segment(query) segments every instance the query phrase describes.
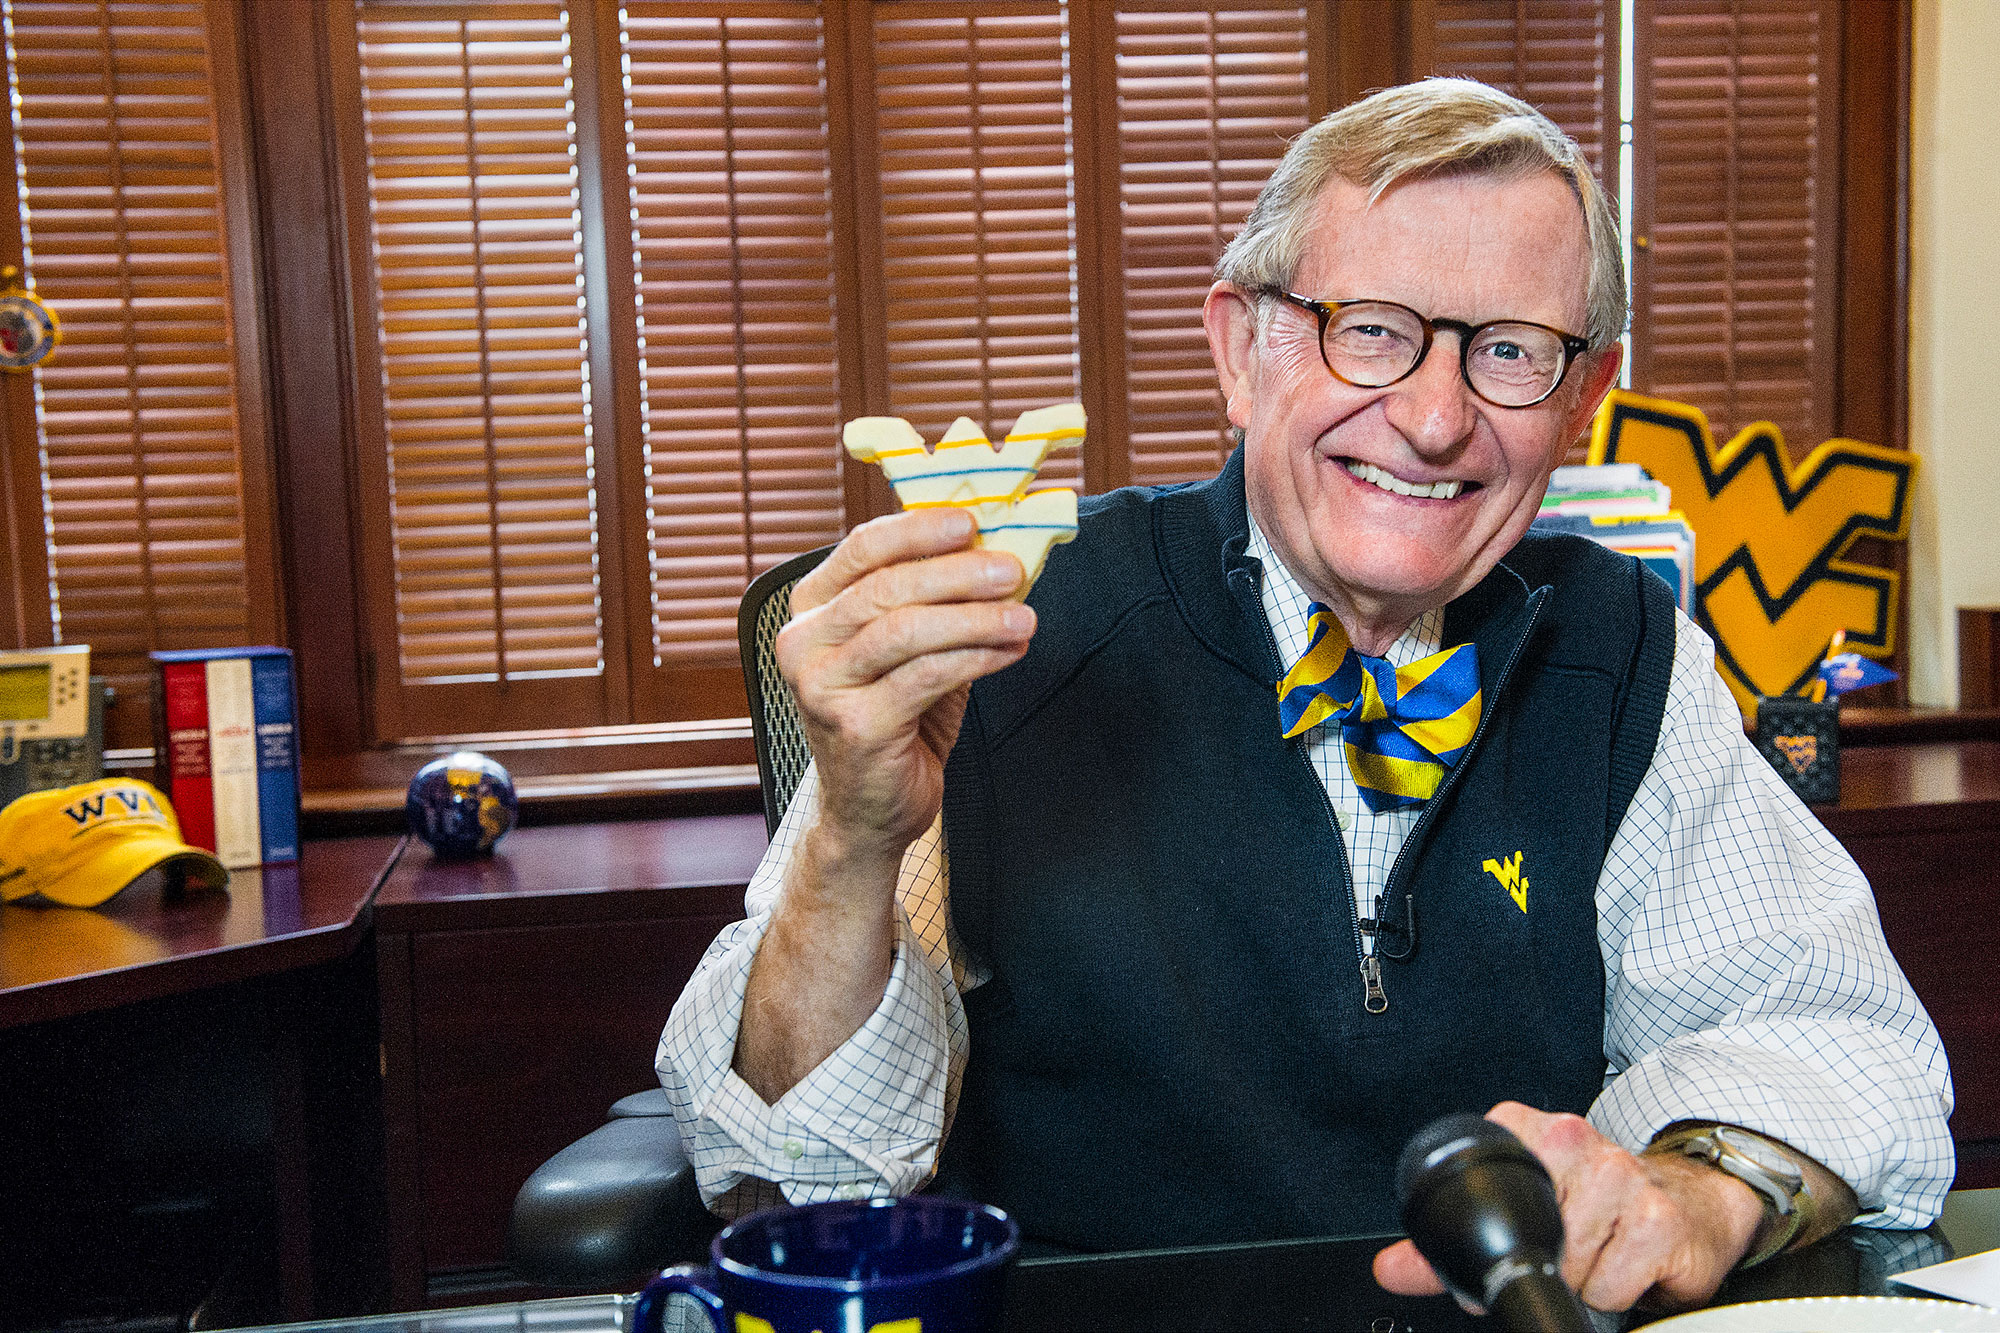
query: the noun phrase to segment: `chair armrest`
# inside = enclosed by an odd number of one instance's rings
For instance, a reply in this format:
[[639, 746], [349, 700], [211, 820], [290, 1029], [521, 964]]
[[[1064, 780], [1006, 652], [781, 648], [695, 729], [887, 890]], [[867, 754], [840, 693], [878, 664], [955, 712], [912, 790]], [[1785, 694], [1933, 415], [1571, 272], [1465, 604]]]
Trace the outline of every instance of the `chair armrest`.
[[721, 1223], [702, 1206], [692, 1167], [682, 1151], [676, 1123], [670, 1116], [618, 1116], [556, 1154], [535, 1171], [517, 1194], [510, 1219], [508, 1245], [511, 1264], [523, 1279], [541, 1286], [607, 1291], [636, 1289], [655, 1271], [676, 1262], [700, 1261]]
[[671, 1116], [673, 1111], [663, 1087], [656, 1087], [621, 1097], [609, 1107], [608, 1115], [613, 1118], [654, 1116]]

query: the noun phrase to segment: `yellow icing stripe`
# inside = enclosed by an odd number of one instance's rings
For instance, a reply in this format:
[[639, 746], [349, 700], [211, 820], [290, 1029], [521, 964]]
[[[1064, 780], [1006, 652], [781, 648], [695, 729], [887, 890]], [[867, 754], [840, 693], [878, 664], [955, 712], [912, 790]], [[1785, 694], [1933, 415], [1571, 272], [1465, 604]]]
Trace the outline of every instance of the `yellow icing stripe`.
[[1010, 433], [1005, 438], [1006, 442], [1025, 442], [1041, 440], [1053, 441], [1077, 438], [1081, 438], [1087, 433], [1081, 428], [1066, 427], [1046, 432], [1019, 434]]
[[[966, 447], [982, 447], [993, 450], [992, 442], [983, 436], [951, 441], [939, 441], [930, 451], [922, 446], [909, 448], [877, 451], [872, 457], [877, 460], [930, 453], [932, 456], [945, 450]], [[1020, 436], [1010, 435], [1004, 438], [1006, 443], [1025, 442], [1083, 437], [1085, 432], [1079, 431], [1060, 431], [1047, 434]]]
[[908, 500], [903, 502], [903, 508], [911, 510], [940, 507], [969, 507], [974, 505], [1010, 501], [1018, 498], [1010, 492], [972, 499], [958, 500]]

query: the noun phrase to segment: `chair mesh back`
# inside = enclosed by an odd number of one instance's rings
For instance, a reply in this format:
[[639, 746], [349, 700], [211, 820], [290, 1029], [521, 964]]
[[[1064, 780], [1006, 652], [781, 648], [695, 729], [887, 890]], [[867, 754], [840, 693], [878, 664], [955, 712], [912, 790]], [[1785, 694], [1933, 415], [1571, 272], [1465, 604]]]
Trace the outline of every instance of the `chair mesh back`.
[[768, 829], [774, 833], [812, 758], [795, 699], [775, 663], [775, 640], [789, 619], [791, 592], [795, 583], [820, 562], [831, 548], [822, 548], [788, 560], [759, 576], [745, 593], [739, 616], [739, 642], [750, 704]]

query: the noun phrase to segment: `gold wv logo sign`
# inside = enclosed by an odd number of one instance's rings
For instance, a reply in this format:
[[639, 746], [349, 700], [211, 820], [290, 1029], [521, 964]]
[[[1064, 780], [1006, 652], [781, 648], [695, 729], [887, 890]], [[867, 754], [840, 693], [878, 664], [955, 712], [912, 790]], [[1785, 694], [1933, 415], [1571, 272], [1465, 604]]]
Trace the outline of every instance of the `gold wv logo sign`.
[[1590, 463], [1637, 462], [1671, 489], [1673, 503], [1695, 531], [1695, 618], [1717, 641], [1717, 664], [1746, 716], [1754, 716], [1755, 697], [1791, 694], [1810, 678], [1835, 630], [1846, 630], [1846, 646], [1877, 657], [1892, 651], [1899, 581], [1895, 571], [1843, 559], [1864, 535], [1898, 541], [1907, 535], [1911, 485], [1919, 459], [1909, 452], [1841, 438], [1824, 441], [1795, 467], [1789, 467], [1783, 435], [1769, 423], [1753, 423], [1718, 450], [1703, 412], [1691, 406], [1614, 389], [1593, 424]]

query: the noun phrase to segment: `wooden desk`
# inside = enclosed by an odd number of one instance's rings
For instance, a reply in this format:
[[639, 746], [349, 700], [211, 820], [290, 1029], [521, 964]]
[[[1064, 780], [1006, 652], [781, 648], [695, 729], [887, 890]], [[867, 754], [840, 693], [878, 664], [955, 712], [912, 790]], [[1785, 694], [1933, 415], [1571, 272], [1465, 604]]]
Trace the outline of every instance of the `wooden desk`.
[[211, 1320], [226, 1325], [232, 1315], [304, 1317], [320, 1309], [379, 1308], [372, 1180], [380, 1173], [374, 990], [366, 938], [370, 897], [401, 843], [395, 836], [307, 842], [301, 864], [234, 872], [229, 890], [164, 901], [158, 889], [141, 882], [99, 909], [0, 907], [0, 1122], [8, 1125], [9, 1149], [0, 1155], [0, 1251], [11, 1256], [0, 1289], [0, 1328], [184, 1315], [194, 1301], [208, 1301]]
[[[335, 1259], [355, 1266], [345, 1280], [317, 1250], [374, 1226], [365, 1178], [385, 1181], [389, 1291], [379, 1308], [415, 1308], [517, 1290], [503, 1264], [505, 1222], [515, 1188], [543, 1159], [596, 1126], [614, 1098], [649, 1086], [652, 1055], [666, 1012], [708, 941], [740, 912], [741, 892], [766, 842], [760, 814], [515, 829], [492, 859], [445, 863], [390, 836], [309, 842], [302, 866], [239, 879], [236, 893], [166, 905], [142, 892], [96, 913], [0, 908], [0, 1069], [16, 1077], [13, 1094], [0, 1078], [0, 1112], [20, 1126], [23, 1070], [53, 1087], [90, 1069], [85, 1091], [61, 1093], [54, 1115], [85, 1115], [94, 1098], [235, 1096], [247, 1068], [258, 1097], [241, 1114], [260, 1138], [250, 1163], [277, 1219], [282, 1313], [296, 1317], [326, 1306], [325, 1292], [365, 1286], [369, 1253]], [[1849, 746], [1843, 756], [1843, 802], [1817, 812], [1871, 877], [1891, 944], [1943, 1032], [1959, 1088], [1960, 1186], [2000, 1183], [2000, 870], [2000, 741], [1953, 739], [1921, 744]], [[76, 1171], [53, 1152], [45, 1162], [0, 1161], [0, 1240], [11, 1202], [58, 1190]], [[381, 1125], [379, 1168], [349, 1142]], [[300, 1042], [341, 1041], [338, 1061]], [[34, 1242], [32, 1220], [16, 1209], [22, 1243]], [[174, 1063], [199, 1066], [191, 1082]]]
[[[489, 1297], [515, 1289], [503, 1261], [505, 1221], [515, 1187], [548, 1155], [597, 1125], [611, 1099], [646, 1086], [659, 1028], [686, 975], [716, 931], [739, 914], [741, 889], [765, 844], [761, 818], [745, 815], [516, 830], [492, 861], [437, 862], [420, 845], [406, 853], [377, 895], [394, 1304], [398, 1308]], [[1986, 1157], [1986, 1140], [2000, 1135], [2000, 1007], [1991, 1003], [2000, 932], [1993, 867], [2000, 862], [2000, 742], [1964, 741], [1852, 748], [1843, 754], [1843, 803], [1817, 812], [1871, 876], [1891, 943], [1945, 1036], [1958, 1081], [1963, 1185], [2000, 1184], [2000, 1156]]]
[[[1166, 1329], [1327, 1330], [1332, 1333], [1391, 1326], [1401, 1333], [1478, 1333], [1492, 1326], [1464, 1315], [1448, 1298], [1392, 1298], [1375, 1284], [1368, 1265], [1389, 1237], [1308, 1239], [1116, 1254], [1020, 1260], [1007, 1279], [1002, 1326], [1014, 1333]], [[2000, 1244], [2000, 1197], [1993, 1191], [1953, 1193], [1938, 1226], [1928, 1232], [1870, 1233], [1855, 1227], [1800, 1254], [1785, 1256], [1730, 1280], [1716, 1303], [1816, 1295], [1913, 1295], [1909, 1289], [1888, 1286], [1889, 1277], [1949, 1256], [1981, 1252]], [[563, 1298], [451, 1311], [413, 1312], [285, 1329], [281, 1333], [490, 1333], [530, 1328], [538, 1333], [629, 1333], [635, 1296], [622, 1294]], [[1643, 1313], [1614, 1322], [1628, 1328], [1653, 1318]]]
[[2000, 1186], [2000, 1001], [2000, 811], [2000, 741], [1971, 740], [1944, 743], [1843, 748], [1841, 804], [1816, 810], [1822, 821], [1853, 855], [1874, 889], [1886, 937], [1940, 1031], [1952, 1068], [1958, 1101], [1951, 1125], [1960, 1150], [1960, 1187]]
[[375, 897], [392, 1308], [407, 1309], [520, 1289], [505, 1261], [505, 1227], [517, 1188], [542, 1161], [602, 1123], [611, 1101], [651, 1086], [654, 1050], [669, 1009], [705, 948], [723, 926], [741, 916], [742, 893], [767, 841], [760, 813], [516, 829], [489, 859], [443, 862], [415, 844], [401, 857]]
[[72, 1016], [328, 962], [354, 950], [372, 893], [392, 862], [399, 840], [392, 837], [361, 837], [305, 844], [300, 864], [234, 871], [227, 893], [198, 893], [167, 902], [155, 885], [139, 883], [95, 910], [9, 905], [0, 908], [0, 1029]]

